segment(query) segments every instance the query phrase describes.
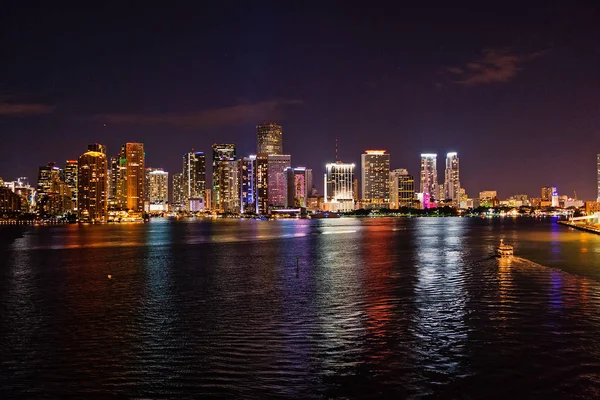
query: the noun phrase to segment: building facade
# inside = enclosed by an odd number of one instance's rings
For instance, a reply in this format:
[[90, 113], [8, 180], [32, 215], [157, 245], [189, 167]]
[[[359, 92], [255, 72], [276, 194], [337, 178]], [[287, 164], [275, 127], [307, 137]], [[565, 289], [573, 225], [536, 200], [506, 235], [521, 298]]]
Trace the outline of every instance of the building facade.
[[256, 191], [255, 201], [256, 207], [256, 214], [261, 215], [267, 215], [269, 212], [269, 197], [268, 164], [268, 155], [264, 154], [258, 154], [256, 157], [256, 179], [255, 183]]
[[256, 155], [250, 155], [250, 156], [242, 158], [240, 166], [241, 180], [240, 207], [240, 213], [256, 213], [256, 204], [257, 200], [256, 187]]
[[405, 207], [414, 208], [417, 200], [416, 198], [415, 189], [414, 177], [408, 174], [407, 169], [396, 169], [390, 172], [390, 208], [395, 209]]
[[78, 162], [78, 216], [80, 221], [85, 222], [106, 222], [108, 214], [108, 190], [107, 177], [108, 165], [104, 146], [94, 145], [88, 146], [88, 151], [79, 157]]
[[421, 154], [420, 175], [420, 193], [426, 194], [430, 197], [437, 198], [439, 196], [438, 189], [437, 166], [437, 154], [427, 153]]
[[127, 197], [127, 209], [136, 212], [144, 212], [145, 186], [145, 156], [143, 143], [126, 143], [125, 147], [126, 153], [126, 179], [125, 181]]
[[265, 123], [256, 126], [257, 142], [257, 154], [275, 155], [279, 155], [283, 154], [282, 135], [282, 126], [275, 123]]
[[167, 212], [169, 203], [169, 173], [160, 169], [156, 169], [148, 172], [149, 204], [149, 212]]
[[326, 164], [326, 169], [324, 186], [325, 190], [324, 197], [324, 208], [329, 211], [350, 211], [354, 209], [354, 198], [353, 187], [355, 163], [345, 163], [338, 161], [339, 162]]
[[287, 191], [286, 208], [292, 208], [307, 207], [307, 200], [310, 194], [310, 190], [312, 187], [312, 170], [302, 167], [290, 168], [285, 169], [285, 174]]
[[458, 156], [456, 152], [448, 152], [446, 158], [446, 163], [444, 187], [445, 197], [444, 195], [444, 200], [451, 200], [453, 206], [457, 208], [460, 204], [460, 189], [459, 166], [459, 160]]
[[190, 200], [188, 199], [202, 199], [205, 203], [206, 177], [206, 158], [204, 152], [189, 152], [183, 155], [182, 183], [183, 187], [183, 202], [187, 208]]
[[213, 188], [213, 210], [220, 212], [230, 212], [237, 213], [240, 209], [240, 178], [239, 163], [236, 159], [235, 144], [213, 144], [212, 148], [213, 154], [213, 180], [212, 184]]
[[172, 187], [172, 203], [174, 207], [179, 208], [183, 207], [184, 203], [183, 173], [177, 173], [173, 175], [172, 182], [173, 182]]
[[361, 173], [362, 201], [373, 205], [388, 206], [390, 201], [389, 177], [390, 171], [390, 155], [383, 150], [367, 150], [361, 156]]
[[287, 199], [287, 190], [285, 174], [285, 169], [291, 167], [291, 155], [276, 155], [272, 154], [267, 156], [268, 160], [268, 200], [269, 208], [282, 208], [286, 207]]
[[77, 209], [77, 167], [78, 163], [77, 160], [67, 160], [65, 164], [64, 175], [64, 181], [69, 189], [73, 204], [73, 209]]

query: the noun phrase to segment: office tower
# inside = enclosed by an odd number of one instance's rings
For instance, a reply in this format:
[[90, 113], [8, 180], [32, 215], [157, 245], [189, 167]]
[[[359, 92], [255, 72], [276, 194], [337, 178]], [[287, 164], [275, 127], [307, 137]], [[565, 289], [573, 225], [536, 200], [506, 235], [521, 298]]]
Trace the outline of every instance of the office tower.
[[402, 207], [406, 207], [413, 208], [416, 200], [415, 191], [414, 177], [408, 174], [407, 169], [396, 169], [390, 172], [390, 207], [396, 209]]
[[48, 194], [51, 190], [53, 182], [60, 181], [60, 177], [61, 173], [59, 169], [54, 162], [50, 162], [45, 166], [40, 166], [39, 169], [38, 176], [37, 195], [39, 199]]
[[131, 210], [135, 212], [143, 212], [144, 208], [145, 171], [145, 156], [143, 143], [125, 143], [125, 157], [126, 163], [125, 182], [127, 201], [127, 210]]
[[600, 154], [597, 154], [597, 201], [600, 202]]
[[240, 209], [240, 172], [239, 167], [240, 163], [236, 159], [235, 148], [235, 144], [213, 144], [212, 148], [213, 152], [213, 200], [214, 210], [221, 212], [228, 212], [237, 213]]
[[250, 155], [250, 156], [242, 158], [241, 163], [241, 206], [240, 213], [256, 213], [256, 155]]
[[124, 210], [128, 209], [127, 208], [127, 145], [123, 144], [119, 153], [117, 157], [117, 167], [113, 169], [111, 165], [111, 167], [114, 180], [115, 204], [117, 209]]
[[78, 212], [79, 220], [83, 222], [106, 222], [107, 218], [107, 169], [107, 160], [104, 146], [95, 144], [88, 146], [88, 151], [79, 157], [78, 162]]
[[164, 212], [168, 211], [169, 197], [169, 174], [161, 169], [154, 169], [148, 173], [149, 201], [149, 212]]
[[176, 207], [182, 207], [184, 202], [184, 196], [183, 177], [183, 173], [177, 173], [173, 175], [173, 186], [172, 195], [173, 205]]
[[551, 202], [553, 189], [552, 187], [542, 187], [541, 192], [541, 200], [545, 202]]
[[256, 129], [257, 137], [257, 154], [278, 155], [283, 154], [282, 139], [282, 127], [275, 123], [265, 123], [263, 124], [257, 125]]
[[437, 167], [437, 154], [423, 153], [425, 154], [421, 154], [420, 185], [420, 193], [426, 194], [431, 197], [435, 197], [438, 196], [438, 192]]
[[22, 197], [15, 193], [8, 187], [4, 186], [0, 178], [0, 214], [15, 215], [22, 213]]
[[269, 213], [269, 203], [268, 190], [269, 186], [268, 181], [268, 156], [265, 154], [258, 154], [256, 158], [256, 213], [259, 215], [265, 215]]
[[69, 189], [73, 204], [74, 209], [78, 208], [77, 207], [77, 160], [67, 160], [65, 165], [64, 174], [65, 177], [64, 180], [65, 183]]
[[189, 199], [205, 199], [206, 179], [206, 160], [204, 152], [189, 152], [183, 155], [183, 181], [184, 201], [186, 204], [186, 208]]
[[456, 152], [448, 152], [446, 159], [445, 180], [444, 184], [445, 194], [445, 199], [451, 199], [453, 207], [458, 207], [460, 202], [460, 190], [459, 167], [459, 160], [458, 156]]
[[287, 191], [285, 175], [285, 169], [291, 167], [291, 155], [275, 155], [271, 154], [266, 157], [268, 157], [268, 200], [270, 208], [282, 208], [286, 206], [287, 196]]
[[390, 155], [385, 153], [385, 150], [367, 150], [361, 156], [361, 170], [362, 200], [369, 203], [373, 203], [381, 205], [389, 203], [389, 184], [390, 162]]
[[312, 170], [303, 167], [290, 168], [285, 169], [286, 186], [287, 190], [286, 207], [291, 208], [307, 207], [307, 199], [310, 194], [310, 189], [312, 186]]
[[339, 162], [326, 164], [326, 170], [324, 186], [325, 190], [324, 197], [325, 202], [324, 207], [332, 211], [350, 211], [354, 209], [354, 195], [353, 190], [354, 172], [355, 164]]

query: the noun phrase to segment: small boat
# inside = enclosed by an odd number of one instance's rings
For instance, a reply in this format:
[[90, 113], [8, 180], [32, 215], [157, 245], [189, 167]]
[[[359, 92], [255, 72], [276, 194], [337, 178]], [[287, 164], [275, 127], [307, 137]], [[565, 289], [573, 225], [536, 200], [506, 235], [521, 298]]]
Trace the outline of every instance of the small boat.
[[496, 256], [502, 258], [508, 257], [512, 257], [514, 253], [514, 251], [513, 246], [505, 244], [504, 245], [503, 239], [501, 239], [500, 244], [496, 249]]

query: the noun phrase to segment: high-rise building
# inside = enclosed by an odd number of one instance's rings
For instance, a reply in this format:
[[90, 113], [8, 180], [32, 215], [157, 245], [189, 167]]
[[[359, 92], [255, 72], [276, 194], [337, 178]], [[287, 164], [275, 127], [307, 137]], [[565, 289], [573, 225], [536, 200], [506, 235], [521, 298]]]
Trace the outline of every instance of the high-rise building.
[[283, 154], [282, 137], [282, 126], [275, 123], [265, 123], [263, 124], [257, 125], [256, 129], [257, 137], [257, 154], [278, 155]]
[[50, 162], [45, 166], [39, 166], [38, 178], [37, 193], [38, 199], [42, 198], [50, 192], [54, 182], [60, 181], [61, 172], [54, 162]]
[[268, 202], [270, 208], [282, 208], [286, 206], [287, 198], [287, 191], [285, 175], [285, 169], [291, 167], [291, 155], [276, 155], [272, 154], [267, 156], [268, 158]]
[[460, 204], [460, 190], [459, 167], [459, 160], [458, 156], [456, 152], [448, 152], [446, 159], [445, 180], [444, 184], [445, 194], [445, 199], [451, 199], [453, 207], [458, 207]]
[[177, 173], [173, 175], [173, 182], [172, 199], [174, 207], [178, 207], [179, 208], [183, 207], [184, 203], [184, 196], [183, 177], [183, 173]]
[[368, 203], [372, 203], [380, 205], [385, 205], [389, 204], [390, 191], [389, 190], [390, 155], [386, 154], [385, 150], [366, 150], [361, 157], [361, 170], [362, 200]]
[[302, 167], [290, 168], [286, 168], [285, 173], [287, 193], [286, 206], [290, 208], [307, 207], [307, 198], [309, 197], [312, 186], [312, 170]]
[[125, 156], [126, 160], [126, 177], [127, 209], [136, 212], [144, 212], [144, 208], [145, 172], [145, 156], [143, 143], [126, 143], [125, 148], [126, 152]]
[[205, 154], [202, 152], [189, 152], [183, 155], [183, 179], [184, 201], [187, 207], [190, 199], [205, 199], [206, 179], [206, 163]]
[[258, 154], [256, 157], [256, 195], [255, 199], [256, 205], [256, 214], [261, 215], [265, 215], [269, 213], [269, 199], [268, 194], [269, 190], [268, 173], [268, 156], [265, 154]]
[[236, 158], [235, 148], [235, 144], [213, 144], [212, 148], [213, 152], [213, 209], [222, 212], [238, 213], [240, 209], [240, 195], [241, 191], [240, 184], [240, 175], [239, 162]]
[[111, 167], [114, 178], [114, 189], [116, 201], [115, 202], [116, 208], [120, 210], [126, 210], [128, 201], [127, 194], [127, 148], [126, 144], [123, 144], [119, 153], [117, 157], [117, 167], [113, 169], [111, 165]]
[[423, 153], [421, 156], [420, 179], [420, 193], [426, 194], [430, 197], [437, 197], [438, 195], [437, 163], [437, 154]]
[[541, 192], [541, 200], [544, 202], [551, 202], [552, 200], [553, 187], [542, 187]]
[[600, 154], [597, 154], [597, 202], [600, 202]]
[[154, 169], [148, 173], [149, 201], [149, 212], [164, 212], [168, 211], [169, 197], [168, 185], [169, 181], [169, 174], [161, 169]]
[[256, 207], [257, 197], [256, 188], [256, 155], [250, 155], [250, 156], [242, 158], [241, 163], [241, 206], [240, 213], [256, 213]]
[[83, 222], [106, 222], [108, 213], [107, 190], [107, 160], [104, 146], [95, 144], [88, 146], [88, 151], [79, 157], [78, 162], [78, 212], [79, 220]]
[[407, 169], [396, 169], [390, 172], [390, 208], [397, 209], [401, 207], [406, 207], [413, 208], [416, 200], [415, 192], [414, 177], [408, 174]]
[[78, 163], [77, 160], [67, 160], [65, 165], [64, 174], [65, 178], [64, 181], [69, 189], [73, 204], [73, 208], [76, 209], [77, 207], [77, 167]]
[[355, 163], [345, 163], [338, 161], [337, 163], [326, 163], [326, 170], [324, 186], [325, 190], [324, 197], [324, 206], [327, 210], [336, 211], [350, 211], [354, 209], [354, 196], [353, 189], [354, 173]]

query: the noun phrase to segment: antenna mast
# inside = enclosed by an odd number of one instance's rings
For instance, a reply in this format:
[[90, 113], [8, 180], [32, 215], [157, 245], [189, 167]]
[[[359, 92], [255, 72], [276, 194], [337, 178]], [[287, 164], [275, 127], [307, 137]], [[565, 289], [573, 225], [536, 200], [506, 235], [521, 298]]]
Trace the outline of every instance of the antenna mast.
[[336, 136], [335, 143], [335, 157], [336, 163], [339, 161], [338, 156], [338, 139]]

